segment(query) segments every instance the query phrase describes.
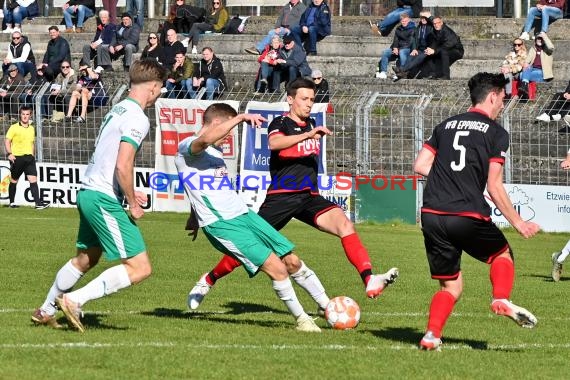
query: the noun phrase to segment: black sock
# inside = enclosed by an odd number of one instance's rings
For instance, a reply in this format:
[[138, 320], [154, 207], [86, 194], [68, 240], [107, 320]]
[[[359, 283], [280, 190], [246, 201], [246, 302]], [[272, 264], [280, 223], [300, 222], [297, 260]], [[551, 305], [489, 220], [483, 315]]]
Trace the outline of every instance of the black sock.
[[9, 198], [10, 204], [14, 203], [15, 198], [16, 190], [17, 183], [14, 183], [10, 182], [8, 192], [9, 190]]
[[30, 188], [32, 195], [33, 198], [36, 205], [41, 205], [42, 202], [39, 196], [39, 189], [37, 183], [30, 183]]

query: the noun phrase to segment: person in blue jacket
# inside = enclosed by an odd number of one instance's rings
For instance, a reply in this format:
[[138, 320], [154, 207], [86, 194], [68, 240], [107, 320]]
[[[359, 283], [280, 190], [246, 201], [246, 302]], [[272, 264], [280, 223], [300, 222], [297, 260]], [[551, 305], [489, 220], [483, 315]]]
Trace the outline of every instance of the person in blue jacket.
[[317, 55], [317, 42], [323, 39], [327, 36], [331, 34], [331, 15], [330, 8], [324, 0], [313, 0], [301, 17], [299, 25], [292, 28], [291, 31], [297, 45], [302, 46], [304, 41], [304, 45], [307, 55]]

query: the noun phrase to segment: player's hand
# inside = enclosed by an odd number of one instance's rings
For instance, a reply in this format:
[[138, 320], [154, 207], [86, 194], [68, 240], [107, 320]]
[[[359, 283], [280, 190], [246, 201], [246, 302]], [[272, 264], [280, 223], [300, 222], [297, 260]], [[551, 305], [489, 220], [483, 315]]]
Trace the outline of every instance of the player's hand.
[[529, 238], [537, 234], [540, 230], [541, 229], [539, 225], [533, 222], [527, 221], [521, 221], [523, 222], [517, 224], [515, 227], [518, 232], [525, 238]]
[[187, 220], [185, 230], [190, 231], [188, 236], [192, 236], [192, 241], [196, 240], [198, 234], [199, 228], [198, 219], [197, 221], [196, 213], [192, 210]]
[[259, 114], [243, 114], [244, 121], [250, 124], [254, 127], [258, 128], [261, 127], [263, 122], [267, 121], [268, 120], [261, 115]]
[[137, 202], [141, 207], [146, 205], [148, 200], [147, 195], [143, 192], [139, 191], [135, 191], [135, 198]]
[[332, 132], [327, 128], [323, 126], [318, 126], [310, 131], [309, 133], [308, 131], [308, 138], [311, 138], [317, 140], [324, 136], [325, 135], [332, 135]]
[[137, 220], [143, 217], [144, 215], [144, 211], [139, 204], [134, 204], [136, 205], [129, 205], [129, 210], [132, 218], [136, 220]]

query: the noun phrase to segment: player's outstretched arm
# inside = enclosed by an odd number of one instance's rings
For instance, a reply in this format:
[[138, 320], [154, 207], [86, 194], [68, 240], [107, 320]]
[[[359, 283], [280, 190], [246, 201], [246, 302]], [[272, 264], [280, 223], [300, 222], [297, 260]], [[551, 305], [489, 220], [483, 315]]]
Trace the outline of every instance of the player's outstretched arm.
[[270, 150], [281, 150], [295, 145], [302, 141], [309, 139], [313, 139], [317, 140], [326, 135], [332, 135], [332, 132], [327, 128], [323, 126], [318, 126], [309, 131], [302, 134], [294, 135], [274, 135], [270, 136], [269, 141], [269, 146]]

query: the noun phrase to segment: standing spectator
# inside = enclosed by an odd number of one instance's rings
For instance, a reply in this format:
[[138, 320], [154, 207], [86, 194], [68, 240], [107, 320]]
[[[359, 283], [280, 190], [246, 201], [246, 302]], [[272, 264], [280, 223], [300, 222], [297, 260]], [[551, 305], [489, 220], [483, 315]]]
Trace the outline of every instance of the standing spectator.
[[10, 126], [6, 135], [5, 142], [5, 146], [7, 157], [10, 162], [10, 182], [8, 190], [10, 204], [10, 208], [15, 208], [19, 207], [15, 202], [16, 189], [18, 181], [21, 175], [25, 174], [30, 186], [30, 190], [37, 209], [45, 209], [51, 205], [41, 199], [37, 182], [37, 171], [35, 157], [35, 130], [31, 122], [31, 117], [32, 111], [31, 107], [24, 106], [20, 108], [18, 122]]
[[198, 72], [194, 74], [193, 79], [192, 86], [188, 88], [189, 96], [190, 98], [195, 99], [197, 95], [197, 91], [202, 87], [206, 87], [206, 100], [213, 100], [214, 94], [217, 93], [221, 93], [226, 87], [226, 80], [222, 63], [220, 59], [215, 55], [213, 49], [209, 47], [204, 47], [202, 50], [202, 55], [203, 57], [198, 64]]
[[290, 34], [291, 28], [298, 26], [302, 15], [306, 9], [306, 6], [299, 0], [290, 0], [281, 10], [275, 24], [275, 29], [270, 30], [266, 36], [259, 42], [255, 46], [245, 49], [245, 52], [256, 55], [260, 55], [263, 50], [270, 44], [274, 36], [276, 35], [282, 38], [285, 36]]
[[455, 62], [463, 57], [464, 50], [459, 37], [452, 29], [445, 24], [440, 16], [435, 16], [432, 21], [434, 27], [433, 36], [430, 46], [426, 49], [425, 54], [430, 58], [426, 61], [428, 78], [450, 80], [450, 66]]
[[162, 62], [163, 66], [169, 70], [172, 69], [175, 62], [175, 57], [178, 52], [182, 52], [186, 55], [186, 49], [183, 45], [178, 39], [176, 31], [174, 29], [170, 29], [166, 32], [167, 34], [167, 39], [166, 43], [162, 48], [162, 57], [160, 61]]
[[539, 0], [537, 5], [529, 9], [523, 30], [523, 32], [519, 38], [528, 41], [530, 38], [529, 33], [537, 16], [541, 20], [541, 28], [540, 32], [544, 33], [548, 32], [550, 19], [554, 21], [563, 17], [563, 13], [565, 2], [565, 0]]
[[388, 36], [392, 30], [398, 23], [400, 20], [400, 15], [405, 13], [410, 17], [416, 17], [419, 15], [422, 8], [422, 0], [397, 0], [397, 7], [389, 13], [386, 16], [381, 22], [377, 21], [376, 23], [369, 21], [371, 29], [374, 34], [379, 34], [384, 37]]
[[97, 64], [106, 70], [113, 71], [109, 54], [109, 47], [115, 37], [116, 25], [110, 22], [109, 13], [107, 10], [101, 10], [99, 13], [100, 24], [97, 25], [97, 29], [94, 37], [91, 43], [83, 46], [83, 55], [82, 62], [89, 64], [94, 57], [97, 56]]
[[414, 37], [412, 42], [410, 55], [405, 65], [396, 66], [394, 70], [398, 79], [409, 78], [414, 78], [421, 74], [419, 69], [427, 57], [425, 53], [426, 50], [429, 46], [433, 37], [433, 26], [430, 19], [432, 14], [428, 11], [422, 11], [420, 14], [420, 21], [414, 32]]
[[520, 98], [528, 98], [528, 88], [529, 82], [543, 82], [552, 80], [554, 78], [553, 71], [553, 59], [554, 45], [545, 33], [542, 32], [536, 37], [534, 46], [529, 49], [525, 63], [523, 66], [523, 70], [520, 75], [520, 85], [518, 90]]
[[[278, 84], [285, 80], [287, 84], [290, 83], [300, 76], [303, 77], [309, 77], [311, 74], [311, 69], [307, 61], [305, 52], [303, 50], [300, 46], [296, 44], [295, 40], [292, 35], [284, 36], [283, 43], [283, 49], [280, 50], [280, 56], [277, 61], [279, 65], [274, 70], [274, 83]], [[279, 85], [274, 89], [279, 91]]]
[[327, 80], [323, 76], [321, 70], [316, 69], [312, 71], [311, 76], [315, 85], [315, 103], [328, 103], [330, 94], [329, 93], [329, 85]]
[[126, 0], [126, 12], [134, 16], [136, 20], [135, 20], [139, 27], [142, 32], [144, 24], [144, 0]]
[[141, 59], [154, 59], [161, 63], [163, 53], [162, 48], [159, 44], [159, 40], [156, 33], [150, 33], [147, 39], [147, 44], [143, 50], [141, 54]]
[[197, 47], [201, 34], [207, 31], [217, 33], [221, 33], [229, 19], [229, 15], [227, 9], [222, 5], [221, 0], [212, 0], [212, 8], [209, 14], [207, 14], [204, 22], [194, 23], [189, 33], [189, 38], [185, 41], [192, 44], [192, 54], [197, 54]]
[[[260, 66], [258, 73], [255, 87], [256, 91], [255, 95], [261, 95], [268, 89], [273, 92], [280, 87], [279, 77], [275, 83], [273, 72], [275, 68], [280, 64], [277, 61], [280, 56], [280, 52], [283, 47], [279, 35], [274, 34], [269, 45], [267, 45], [261, 54], [258, 59]], [[272, 82], [270, 87], [269, 82], [270, 78]]]
[[513, 41], [513, 50], [506, 55], [501, 67], [501, 71], [508, 80], [509, 78], [509, 82], [506, 86], [505, 91], [506, 95], [510, 97], [512, 94], [512, 81], [515, 79], [519, 79], [520, 74], [526, 61], [527, 53], [526, 47], [523, 40], [518, 38]]
[[[65, 33], [73, 33], [71, 32], [82, 33], [83, 31], [83, 25], [85, 21], [90, 17], [94, 16], [96, 12], [95, 4], [95, 0], [70, 0], [63, 5], [63, 14], [66, 26]], [[75, 17], [76, 24], [74, 30], [73, 17]]]
[[331, 15], [330, 10], [327, 4], [324, 0], [313, 0], [309, 7], [304, 11], [299, 22], [299, 25], [291, 28], [291, 33], [294, 37], [297, 44], [301, 47], [304, 40], [305, 42], [304, 48], [308, 55], [317, 55], [317, 42], [323, 39], [327, 36], [331, 34]]
[[12, 40], [7, 50], [6, 58], [4, 58], [2, 68], [4, 75], [6, 75], [8, 67], [12, 64], [15, 64], [18, 68], [19, 72], [25, 77], [29, 73], [31, 76], [31, 80], [34, 80], [36, 75], [36, 68], [35, 57], [27, 37], [23, 36], [21, 32], [15, 31], [12, 35]]
[[61, 72], [60, 69], [61, 63], [65, 60], [71, 63], [71, 55], [68, 41], [61, 37], [57, 26], [50, 26], [48, 29], [50, 37], [45, 54], [43, 58], [42, 63], [39, 67], [43, 67], [44, 74], [47, 80], [51, 81]]
[[117, 22], [117, 6], [118, 0], [102, 0], [103, 8], [109, 12], [110, 23], [116, 24]]
[[11, 64], [8, 69], [8, 75], [4, 76], [0, 81], [0, 101], [2, 105], [2, 117], [7, 117], [11, 116], [15, 118], [18, 114], [18, 105], [19, 99], [24, 90], [27, 83], [21, 74], [19, 73], [18, 68], [15, 64]]
[[403, 67], [406, 63], [411, 51], [411, 48], [414, 37], [415, 23], [411, 20], [407, 13], [403, 13], [400, 15], [401, 25], [397, 27], [393, 39], [391, 46], [383, 51], [379, 65], [379, 70], [376, 74], [376, 77], [382, 79], [387, 79], [388, 62], [399, 58], [399, 65]]
[[[521, 327], [533, 328], [538, 320], [527, 310], [509, 301], [515, 276], [514, 254], [502, 231], [491, 221], [491, 209], [484, 195], [485, 190], [505, 218], [524, 238], [530, 238], [541, 229], [538, 225], [529, 221], [524, 221], [514, 208], [503, 186], [503, 167], [509, 146], [509, 133], [495, 121], [503, 107], [505, 79], [503, 74], [478, 73], [468, 81], [472, 105], [469, 111], [449, 118], [436, 126], [415, 160], [414, 172], [427, 177], [421, 212], [422, 229], [427, 257], [432, 278], [439, 281], [438, 291], [432, 296], [426, 332], [420, 343], [420, 349], [435, 350], [440, 348], [443, 329], [463, 291], [463, 280], [461, 268], [462, 251], [479, 261], [489, 264], [492, 299], [490, 307], [495, 314], [509, 317]], [[482, 127], [467, 131], [461, 130], [460, 125], [476, 125]]]
[[[61, 72], [52, 82], [48, 93], [44, 94], [44, 98], [42, 101], [44, 108], [44, 114], [49, 117], [50, 116], [55, 117], [55, 112], [60, 112], [65, 110], [65, 107], [69, 102], [71, 94], [75, 88], [75, 83], [77, 80], [77, 76], [69, 61], [63, 61], [61, 65]], [[58, 116], [57, 119], [62, 118], [65, 114], [65, 112], [62, 116]]]
[[88, 63], [82, 62], [79, 68], [79, 72], [76, 86], [71, 95], [67, 112], [65, 117], [66, 121], [71, 121], [77, 104], [81, 99], [81, 105], [80, 116], [76, 117], [75, 123], [85, 123], [88, 106], [91, 99], [94, 96], [102, 89], [103, 85], [99, 73], [91, 68]]
[[180, 99], [188, 97], [188, 89], [192, 88], [192, 83], [194, 64], [189, 58], [188, 60], [183, 52], [178, 52], [176, 55], [176, 61], [171, 70], [169, 71], [168, 78], [165, 83], [165, 86], [168, 92], [167, 97], [170, 98], [178, 98]]
[[547, 107], [545, 107], [545, 112], [540, 115], [535, 119], [545, 122], [556, 121], [560, 121], [564, 116], [564, 121], [568, 124], [570, 121], [570, 80], [564, 92], [561, 92], [554, 94], [552, 99]]
[[3, 9], [4, 17], [4, 22], [6, 25], [6, 29], [2, 32], [4, 33], [21, 32], [21, 28], [22, 20], [30, 15], [29, 14], [27, 7], [37, 0], [5, 0]]
[[111, 65], [111, 59], [116, 60], [122, 55], [124, 56], [123, 61], [123, 66], [125, 71], [128, 71], [133, 61], [133, 54], [137, 52], [141, 30], [137, 24], [133, 24], [131, 15], [127, 13], [122, 13], [122, 23], [118, 27], [115, 34], [107, 51], [101, 51], [102, 55], [98, 57], [99, 63], [103, 66]]

